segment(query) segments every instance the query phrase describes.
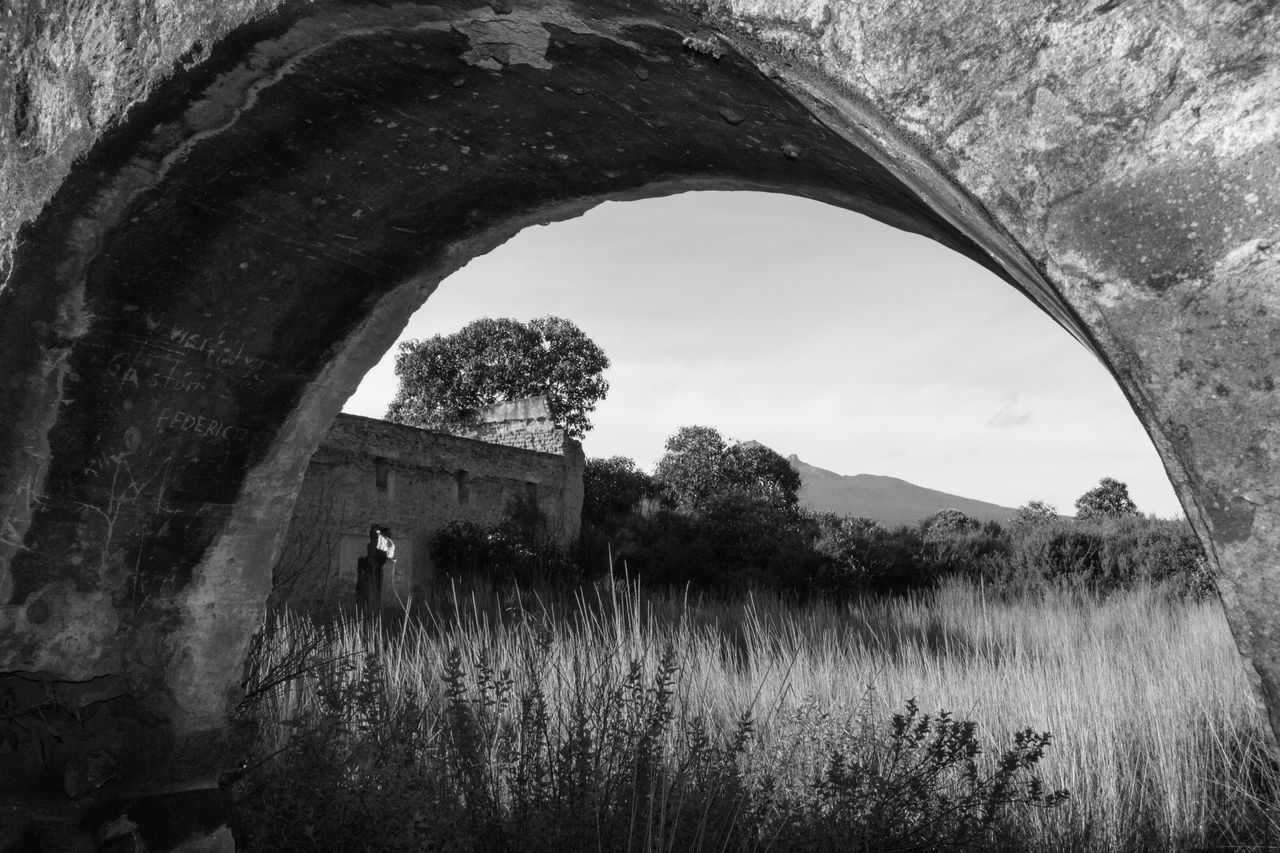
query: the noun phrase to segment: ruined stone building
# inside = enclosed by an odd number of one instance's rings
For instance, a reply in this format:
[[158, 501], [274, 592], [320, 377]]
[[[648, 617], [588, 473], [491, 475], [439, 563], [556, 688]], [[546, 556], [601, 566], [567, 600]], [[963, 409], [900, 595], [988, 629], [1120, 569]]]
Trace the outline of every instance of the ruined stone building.
[[324, 607], [353, 602], [357, 561], [366, 554], [370, 525], [387, 526], [395, 543], [395, 559], [387, 564], [382, 583], [382, 605], [399, 606], [418, 597], [437, 569], [431, 554], [431, 540], [450, 522], [471, 522], [485, 527], [503, 520], [515, 501], [536, 502], [548, 533], [567, 545], [577, 534], [581, 515], [584, 456], [580, 445], [551, 423], [543, 397], [495, 405], [483, 411], [467, 437], [340, 413], [309, 463], [292, 518], [284, 551], [275, 571], [273, 601], [296, 608]]

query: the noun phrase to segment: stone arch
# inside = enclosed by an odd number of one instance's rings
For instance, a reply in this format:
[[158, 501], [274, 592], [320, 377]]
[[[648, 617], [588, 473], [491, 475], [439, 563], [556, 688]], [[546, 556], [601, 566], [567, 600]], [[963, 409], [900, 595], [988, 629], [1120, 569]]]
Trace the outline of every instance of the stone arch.
[[[1114, 13], [1115, 3], [1076, 13], [1009, 12], [1002, 3], [976, 0], [944, 21], [889, 7], [874, 21], [849, 2], [775, 13], [763, 3], [707, 8], [569, 3], [397, 5], [358, 2], [294, 6], [223, 41], [204, 64], [171, 78], [81, 162], [22, 237], [0, 302], [1, 424], [0, 677], [15, 694], [55, 689], [68, 712], [95, 702], [111, 709], [83, 742], [69, 744], [59, 761], [77, 761], [105, 743], [125, 756], [125, 780], [215, 778], [246, 644], [260, 623], [274, 560], [307, 459], [345, 398], [443, 276], [530, 224], [575, 215], [600, 201], [703, 188], [753, 188], [808, 195], [926, 235], [987, 266], [1030, 297], [1106, 363], [1148, 430], [1222, 580], [1224, 603], [1258, 691], [1280, 727], [1280, 602], [1276, 579], [1280, 421], [1276, 394], [1278, 164], [1276, 16], [1261, 3], [1239, 3], [1217, 17], [1193, 0], [1169, 20]], [[1090, 63], [1137, 89], [1134, 95], [1105, 89]], [[25, 784], [43, 771], [26, 765], [7, 777]]]

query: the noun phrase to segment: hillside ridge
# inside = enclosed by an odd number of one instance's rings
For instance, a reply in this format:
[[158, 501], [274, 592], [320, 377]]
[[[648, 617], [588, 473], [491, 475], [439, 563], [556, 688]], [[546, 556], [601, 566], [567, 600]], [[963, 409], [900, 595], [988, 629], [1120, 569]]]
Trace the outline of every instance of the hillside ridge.
[[882, 523], [897, 524], [911, 524], [926, 518], [942, 509], [953, 508], [979, 520], [1006, 521], [1014, 516], [1016, 509], [920, 486], [896, 477], [872, 474], [844, 475], [806, 463], [794, 454], [786, 457], [801, 476], [800, 505], [805, 509], [871, 518]]

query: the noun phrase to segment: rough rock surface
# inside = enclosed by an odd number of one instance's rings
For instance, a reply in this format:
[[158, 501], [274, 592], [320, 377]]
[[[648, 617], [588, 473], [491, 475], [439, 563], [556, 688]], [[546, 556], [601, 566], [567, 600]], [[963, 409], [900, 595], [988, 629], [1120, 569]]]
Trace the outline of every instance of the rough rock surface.
[[985, 264], [1019, 287], [1105, 361], [1147, 428], [1218, 571], [1230, 622], [1276, 729], [1280, 729], [1280, 410], [1275, 389], [1280, 349], [1280, 13], [1272, 2], [1118, 0], [1029, 4], [968, 0], [941, 6], [908, 0], [638, 4], [536, 2], [489, 5], [357, 2], [294, 5], [222, 41], [203, 64], [175, 75], [100, 143], [23, 233], [0, 305], [0, 500], [0, 690], [47, 697], [44, 708], [66, 714], [92, 703], [99, 718], [47, 768], [28, 751], [0, 776], [20, 785], [115, 755], [121, 780], [214, 779], [247, 639], [260, 623], [271, 568], [307, 458], [341, 403], [443, 276], [531, 223], [572, 216], [600, 201], [703, 188], [764, 188], [816, 197], [924, 233]]

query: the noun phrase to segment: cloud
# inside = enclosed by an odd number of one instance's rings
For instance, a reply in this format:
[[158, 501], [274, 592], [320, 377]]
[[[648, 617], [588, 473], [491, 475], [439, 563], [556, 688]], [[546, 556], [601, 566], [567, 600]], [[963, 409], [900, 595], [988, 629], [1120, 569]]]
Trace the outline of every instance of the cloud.
[[987, 422], [987, 426], [1000, 429], [1022, 426], [1030, 422], [1032, 418], [1031, 411], [1024, 409], [1019, 409], [1016, 404], [1016, 400], [1012, 400], [1001, 407]]

